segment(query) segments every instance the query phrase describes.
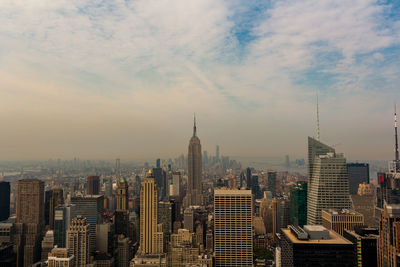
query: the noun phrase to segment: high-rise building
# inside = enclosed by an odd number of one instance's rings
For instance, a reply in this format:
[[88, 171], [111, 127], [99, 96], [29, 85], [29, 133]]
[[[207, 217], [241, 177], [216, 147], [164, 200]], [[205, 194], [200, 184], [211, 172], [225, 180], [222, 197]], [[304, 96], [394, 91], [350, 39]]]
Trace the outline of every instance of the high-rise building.
[[188, 184], [187, 191], [185, 199], [185, 206], [187, 207], [191, 205], [201, 205], [202, 203], [202, 159], [200, 139], [197, 136], [196, 120], [194, 119], [193, 136], [191, 137], [188, 148]]
[[96, 224], [101, 224], [103, 221], [102, 217], [104, 210], [104, 199], [103, 195], [91, 195], [87, 196], [77, 196], [71, 198], [71, 203], [76, 205], [75, 213], [77, 216], [81, 216], [86, 218], [90, 235], [90, 252], [94, 254], [96, 247]]
[[75, 256], [70, 253], [69, 249], [65, 248], [62, 248], [54, 247], [48, 255], [48, 267], [75, 267]]
[[[311, 225], [320, 224], [322, 223], [321, 216], [322, 209], [339, 209], [337, 210], [348, 209], [351, 207], [349, 194], [349, 186], [347, 172], [346, 160], [343, 154], [337, 154], [335, 150], [310, 137], [309, 138], [309, 163], [312, 167], [310, 170], [310, 178], [308, 183], [307, 210], [307, 223]], [[327, 151], [330, 151], [325, 154], [322, 154]]]
[[10, 212], [10, 184], [9, 182], [1, 181], [0, 184], [0, 221], [6, 220], [9, 218]]
[[216, 145], [216, 161], [218, 162], [220, 159], [220, 150], [219, 145]]
[[277, 172], [273, 170], [269, 170], [267, 171], [268, 185], [268, 189], [271, 193], [274, 198], [276, 195], [276, 184]]
[[50, 253], [54, 246], [54, 233], [52, 230], [48, 230], [45, 235], [42, 241], [41, 248], [41, 260], [43, 261], [47, 260], [48, 256], [49, 252]]
[[281, 229], [282, 233], [279, 237], [278, 243], [281, 251], [280, 256], [281, 257], [275, 261], [282, 263], [280, 266], [290, 267], [299, 266], [305, 267], [324, 266], [335, 266], [352, 267], [354, 262], [354, 244], [333, 231], [328, 230], [322, 226], [318, 225], [307, 225], [303, 228], [291, 225], [285, 229]]
[[150, 171], [149, 174], [143, 181], [140, 193], [140, 242], [139, 251], [143, 254], [158, 254], [163, 252], [163, 242], [158, 242], [163, 236], [163, 232], [158, 231], [157, 227], [158, 211], [158, 194], [155, 182], [154, 177]]
[[215, 265], [216, 267], [225, 266], [253, 266], [253, 203], [253, 198], [251, 190], [236, 190], [220, 189], [214, 191], [214, 233]]
[[40, 248], [42, 236], [42, 231], [45, 222], [44, 213], [44, 182], [37, 179], [23, 179], [18, 181], [17, 186], [17, 214], [16, 223], [14, 224], [15, 230], [14, 242], [16, 246], [17, 256], [17, 266], [25, 267], [29, 266], [37, 261], [41, 259]]
[[379, 223], [379, 233], [377, 254], [378, 262], [378, 267], [390, 267], [399, 266], [400, 262], [400, 258], [398, 253], [400, 250], [400, 244], [399, 240], [400, 232], [400, 204], [392, 204], [390, 205], [385, 205], [383, 211], [380, 216]]
[[291, 188], [290, 191], [290, 223], [293, 225], [302, 227], [307, 224], [307, 182], [298, 182], [296, 186]]
[[63, 189], [61, 188], [54, 188], [50, 190], [45, 192], [45, 222], [47, 226], [48, 224], [50, 229], [54, 229], [54, 212], [56, 207], [63, 204], [64, 202]]
[[170, 186], [170, 192], [169, 196], [172, 197], [179, 197], [181, 192], [181, 173], [179, 172], [173, 172], [172, 175], [172, 183]]
[[355, 227], [355, 230], [344, 230], [343, 236], [354, 244], [354, 250], [356, 257], [353, 266], [373, 267], [377, 266], [377, 241], [379, 236], [379, 232], [377, 228], [359, 227]]
[[161, 201], [159, 202], [158, 211], [158, 223], [162, 224], [163, 226], [164, 238], [168, 241], [172, 232], [172, 227], [175, 216], [176, 211], [175, 208], [175, 203], [170, 201]]
[[66, 244], [66, 233], [73, 218], [75, 218], [75, 205], [71, 204], [65, 204], [59, 206], [55, 208], [54, 223], [54, 244], [58, 246], [57, 247], [61, 248], [65, 248]]
[[369, 171], [369, 164], [367, 163], [348, 163], [347, 166], [348, 175], [349, 179], [349, 190], [350, 194], [354, 195], [358, 193], [359, 184], [360, 184], [364, 183], [369, 184], [370, 180]]
[[111, 255], [114, 253], [115, 247], [115, 226], [113, 223], [107, 222], [109, 223], [98, 224], [96, 229], [96, 251], [98, 251], [101, 253], [107, 253]]
[[247, 189], [250, 189], [251, 191], [252, 185], [252, 172], [250, 167], [249, 166], [246, 170], [246, 183]]
[[322, 225], [328, 229], [328, 230], [332, 230], [338, 233], [343, 236], [344, 231], [345, 229], [350, 230], [354, 230], [355, 227], [364, 225], [364, 220], [363, 215], [355, 211], [351, 210], [342, 210], [326, 209], [328, 210], [322, 209]]
[[75, 266], [86, 266], [86, 264], [90, 263], [90, 235], [89, 225], [86, 219], [81, 216], [77, 216], [71, 223], [67, 232], [67, 240], [66, 245], [70, 252], [75, 256], [74, 261], [75, 259]]
[[98, 176], [88, 176], [87, 179], [87, 183], [86, 194], [89, 195], [98, 195], [100, 191], [100, 177]]
[[364, 183], [359, 185], [358, 194], [356, 195], [351, 195], [351, 199], [352, 209], [353, 209], [357, 212], [361, 213], [364, 217], [364, 224], [371, 227], [377, 227], [377, 219], [375, 215], [375, 197], [373, 193], [373, 191], [371, 187], [371, 184], [366, 184]]
[[117, 239], [118, 247], [118, 267], [129, 267], [131, 258], [130, 248], [131, 246], [131, 242], [129, 238], [124, 236], [125, 235], [118, 235], [118, 241]]
[[115, 212], [115, 231], [117, 235], [123, 234], [127, 237], [128, 235], [129, 229], [129, 211], [128, 207], [129, 199], [128, 188], [128, 184], [125, 178], [122, 177], [118, 183], [117, 196], [117, 209]]

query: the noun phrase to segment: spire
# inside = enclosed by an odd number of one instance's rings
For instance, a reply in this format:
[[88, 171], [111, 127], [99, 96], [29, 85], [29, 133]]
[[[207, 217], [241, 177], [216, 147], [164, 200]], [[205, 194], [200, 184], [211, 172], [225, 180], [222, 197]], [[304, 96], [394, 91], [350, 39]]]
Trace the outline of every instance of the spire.
[[317, 103], [316, 107], [317, 111], [316, 109], [317, 113], [316, 113], [317, 115], [317, 140], [320, 141], [320, 129], [319, 114], [319, 105], [318, 92], [317, 90], [316, 98], [316, 102], [317, 100], [316, 105]]
[[196, 129], [197, 131], [196, 126], [196, 121], [195, 112], [194, 114], [194, 121], [193, 132], [193, 136], [196, 136]]
[[398, 172], [400, 171], [399, 153], [398, 142], [397, 124], [397, 120], [396, 103], [394, 106], [394, 120], [395, 138], [395, 164], [394, 162], [395, 171]]

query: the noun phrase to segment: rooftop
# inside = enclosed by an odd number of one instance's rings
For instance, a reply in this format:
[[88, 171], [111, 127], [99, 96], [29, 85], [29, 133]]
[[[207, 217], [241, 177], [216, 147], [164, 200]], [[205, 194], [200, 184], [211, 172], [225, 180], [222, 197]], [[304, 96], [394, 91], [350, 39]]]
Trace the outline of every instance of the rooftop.
[[[299, 240], [288, 228], [284, 228], [283, 227], [282, 232], [286, 237], [288, 237], [291, 242], [295, 244], [325, 244], [329, 245], [333, 244], [346, 245], [352, 245], [352, 243], [343, 237], [336, 233], [332, 231], [329, 231], [330, 239], [318, 240], [311, 240], [313, 239], [305, 240]], [[321, 227], [324, 229], [326, 228], [319, 225], [312, 225], [314, 226], [309, 226], [314, 230], [318, 231]]]
[[220, 189], [218, 189], [214, 190], [214, 194], [217, 195], [252, 195], [251, 190], [235, 190], [224, 188]]

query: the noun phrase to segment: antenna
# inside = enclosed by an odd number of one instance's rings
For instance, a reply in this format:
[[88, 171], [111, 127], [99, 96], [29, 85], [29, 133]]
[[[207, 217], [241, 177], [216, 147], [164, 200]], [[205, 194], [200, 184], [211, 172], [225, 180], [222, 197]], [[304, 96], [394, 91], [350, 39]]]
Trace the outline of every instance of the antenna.
[[193, 132], [193, 136], [196, 136], [196, 129], [197, 131], [196, 126], [196, 117], [194, 112], [194, 121]]
[[396, 172], [400, 171], [399, 153], [398, 142], [397, 124], [397, 117], [396, 106], [396, 102], [394, 105], [394, 120], [395, 138], [395, 163], [394, 161], [395, 172]]
[[317, 140], [320, 141], [320, 127], [319, 112], [319, 103], [318, 92], [317, 90], [316, 97], [316, 102], [317, 100], [316, 105], [317, 103], [316, 107], [317, 111], [316, 109], [317, 113]]

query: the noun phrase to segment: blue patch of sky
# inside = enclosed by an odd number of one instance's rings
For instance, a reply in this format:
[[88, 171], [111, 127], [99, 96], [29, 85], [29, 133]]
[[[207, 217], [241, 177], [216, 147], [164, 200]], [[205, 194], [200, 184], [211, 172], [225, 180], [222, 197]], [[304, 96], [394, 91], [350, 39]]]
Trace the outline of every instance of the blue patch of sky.
[[248, 45], [252, 42], [258, 38], [253, 33], [254, 26], [257, 26], [260, 21], [265, 18], [266, 10], [271, 7], [270, 1], [248, 0], [250, 1], [233, 1], [230, 5], [230, 9], [233, 9], [232, 15], [227, 18], [235, 24], [231, 30], [231, 35], [236, 39], [238, 44], [236, 54], [237, 58], [239, 61], [245, 57], [246, 53], [246, 49]]

